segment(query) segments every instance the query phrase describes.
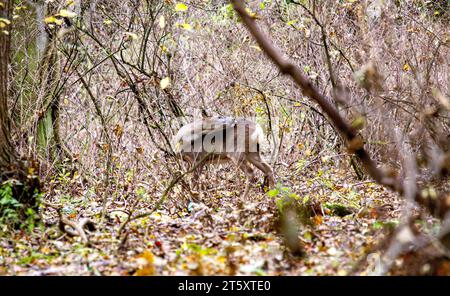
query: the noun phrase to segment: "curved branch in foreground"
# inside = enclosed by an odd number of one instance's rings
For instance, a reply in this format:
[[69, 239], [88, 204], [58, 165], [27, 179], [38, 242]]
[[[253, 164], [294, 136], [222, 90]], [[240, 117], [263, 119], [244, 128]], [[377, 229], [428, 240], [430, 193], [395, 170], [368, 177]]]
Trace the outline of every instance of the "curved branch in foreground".
[[[64, 233], [67, 233], [70, 237], [80, 236], [83, 242], [87, 245], [91, 244], [90, 243], [89, 239], [84, 229], [86, 228], [90, 230], [95, 230], [95, 226], [94, 222], [87, 218], [81, 219], [78, 223], [70, 220], [61, 214], [60, 213], [60, 219], [59, 226], [60, 230]], [[66, 228], [66, 225], [70, 227], [71, 228]]]
[[[352, 128], [348, 121], [343, 118], [335, 107], [331, 104], [329, 100], [316, 89], [310, 80], [304, 77], [299, 67], [283, 56], [280, 50], [274, 46], [272, 41], [269, 38], [259, 27], [256, 23], [254, 18], [247, 13], [245, 7], [245, 0], [231, 0], [234, 8], [251, 34], [265, 53], [276, 65], [283, 74], [290, 76], [301, 89], [303, 93], [317, 103], [328, 116], [336, 128], [347, 142], [347, 148], [358, 157], [369, 174], [376, 182], [402, 195], [404, 192], [404, 179], [393, 177], [378, 167], [364, 148], [364, 140], [358, 136], [356, 130]], [[424, 190], [420, 188], [415, 195], [415, 201], [429, 210], [432, 215], [442, 219], [450, 209], [450, 195], [444, 195], [436, 196], [433, 194], [428, 194], [428, 190]]]
[[[62, 214], [62, 210], [63, 206], [59, 204], [54, 204], [46, 201], [42, 201], [42, 204], [48, 207], [52, 208], [57, 211], [59, 219], [59, 228], [63, 234], [64, 232], [71, 237], [79, 236], [85, 245], [89, 246], [90, 242], [85, 230], [86, 229], [90, 231], [95, 231], [96, 227], [94, 222], [88, 218], [81, 219], [78, 223], [70, 220]], [[69, 225], [69, 228], [65, 227]]]

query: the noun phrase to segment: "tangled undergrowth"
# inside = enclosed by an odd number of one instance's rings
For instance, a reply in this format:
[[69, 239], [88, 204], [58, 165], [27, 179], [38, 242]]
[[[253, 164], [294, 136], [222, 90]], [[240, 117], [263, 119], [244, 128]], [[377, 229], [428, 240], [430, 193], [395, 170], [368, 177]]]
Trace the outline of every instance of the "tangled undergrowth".
[[[44, 224], [31, 230], [9, 230], [1, 237], [0, 250], [0, 274], [29, 275], [216, 275], [327, 275], [368, 274], [376, 272], [378, 253], [377, 244], [398, 222], [400, 203], [394, 195], [372, 182], [356, 180], [347, 170], [331, 169], [317, 172], [315, 177], [302, 175], [299, 171], [288, 175], [289, 168], [280, 167], [279, 174], [290, 178], [279, 178], [278, 188], [265, 193], [255, 187], [246, 201], [240, 200], [242, 183], [228, 165], [215, 172], [218, 181], [207, 184], [220, 184], [205, 190], [200, 197], [201, 202], [189, 203], [187, 207], [180, 201], [188, 195], [181, 186], [176, 186], [166, 202], [151, 215], [130, 222], [120, 236], [116, 236], [119, 229], [130, 213], [126, 204], [118, 199], [108, 206], [108, 212], [102, 220], [102, 199], [91, 190], [81, 190], [82, 178], [76, 174], [71, 177], [67, 175], [56, 181], [51, 196], [47, 195], [46, 200], [65, 205], [60, 211], [73, 221], [88, 217], [97, 224], [97, 230], [88, 233], [89, 244], [84, 243], [79, 236], [71, 237], [64, 233], [54, 224], [57, 219], [56, 211], [44, 205], [41, 209]], [[298, 205], [296, 213], [304, 218], [298, 230], [304, 256], [294, 256], [286, 246], [280, 224], [286, 195]], [[136, 209], [136, 213], [145, 212], [152, 208], [152, 203], [144, 188], [139, 188], [136, 194], [144, 196]], [[368, 264], [359, 262], [369, 256]], [[207, 177], [211, 181], [211, 171]]]

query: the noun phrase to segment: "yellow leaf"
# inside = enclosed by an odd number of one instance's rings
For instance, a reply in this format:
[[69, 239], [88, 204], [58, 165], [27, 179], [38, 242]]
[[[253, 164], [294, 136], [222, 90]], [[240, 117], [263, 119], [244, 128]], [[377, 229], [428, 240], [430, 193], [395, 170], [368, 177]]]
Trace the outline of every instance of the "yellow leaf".
[[183, 23], [182, 25], [181, 23], [181, 27], [186, 30], [192, 30], [192, 26], [191, 25], [187, 23]]
[[112, 22], [112, 20], [108, 19], [106, 19], [102, 22], [106, 25], [110, 25]]
[[259, 51], [262, 51], [260, 47], [256, 45], [251, 45], [250, 47], [255, 49]]
[[299, 21], [297, 20], [293, 19], [295, 20], [291, 20], [285, 23], [288, 25], [291, 26], [297, 22]]
[[170, 80], [170, 78], [168, 77], [165, 78], [160, 81], [160, 88], [164, 90], [165, 89], [169, 87], [171, 83]]
[[407, 63], [405, 63], [403, 67], [403, 71], [408, 72], [410, 69], [410, 65]]
[[250, 17], [255, 18], [257, 17], [257, 14], [252, 11], [248, 8], [245, 8], [245, 10]]
[[41, 248], [40, 252], [46, 255], [50, 254], [51, 253], [51, 249], [45, 246]]
[[72, 18], [76, 16], [77, 15], [76, 13], [69, 10], [62, 9], [59, 13], [58, 15], [62, 17]]
[[144, 148], [142, 147], [137, 147], [135, 148], [137, 153], [139, 154], [143, 154], [144, 152]]
[[8, 25], [12, 22], [11, 21], [5, 18], [0, 18], [0, 23], [2, 23], [6, 25]]
[[64, 21], [53, 16], [49, 16], [44, 19], [44, 22], [47, 24], [54, 24], [52, 23], [59, 25], [61, 25], [63, 22]]
[[181, 23], [183, 24], [177, 23], [176, 22], [175, 26], [180, 27], [184, 29], [189, 31], [192, 30], [192, 26], [190, 24], [186, 23]]
[[116, 124], [115, 129], [114, 127], [113, 131], [116, 136], [116, 137], [120, 138], [123, 135], [124, 131], [123, 127], [119, 124]]
[[29, 167], [28, 170], [28, 174], [29, 176], [33, 176], [35, 172], [35, 169], [33, 167]]
[[75, 2], [74, 0], [67, 0], [67, 2], [66, 2], [68, 6], [72, 6], [76, 3]]
[[162, 45], [161, 47], [160, 45], [161, 50], [165, 53], [168, 53], [168, 50], [166, 46]]
[[50, 23], [54, 23], [56, 21], [56, 17], [52, 16], [48, 16], [50, 17], [46, 17], [44, 20], [44, 22], [48, 24]]
[[359, 116], [351, 122], [352, 127], [358, 130], [360, 130], [365, 126], [366, 122], [365, 117], [361, 116]]
[[159, 21], [159, 26], [162, 30], [165, 26], [166, 22], [165, 23], [165, 18], [164, 16], [160, 16]]
[[316, 225], [321, 225], [323, 222], [322, 216], [319, 216], [317, 215], [313, 217], [314, 223]]
[[141, 255], [136, 258], [136, 261], [138, 265], [138, 269], [135, 274], [135, 275], [140, 276], [144, 276], [153, 275], [155, 272], [154, 260], [154, 256], [151, 251], [146, 250]]
[[180, 12], [186, 11], [188, 8], [188, 6], [186, 4], [182, 3], [177, 3], [175, 6], [175, 11]]

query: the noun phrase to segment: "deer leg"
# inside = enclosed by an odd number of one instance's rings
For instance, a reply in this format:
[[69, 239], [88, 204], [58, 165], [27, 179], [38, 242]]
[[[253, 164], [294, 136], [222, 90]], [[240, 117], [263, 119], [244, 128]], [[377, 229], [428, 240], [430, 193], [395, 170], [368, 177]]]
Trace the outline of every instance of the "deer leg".
[[273, 172], [272, 168], [262, 159], [259, 153], [248, 153], [247, 156], [247, 160], [254, 165], [263, 172], [268, 181], [268, 185], [269, 187], [273, 187], [275, 183]]
[[256, 180], [255, 179], [254, 170], [250, 167], [246, 161], [241, 164], [240, 169], [243, 170], [247, 177], [247, 182], [242, 199], [245, 201], [250, 190], [252, 184], [255, 183]]
[[193, 175], [190, 181], [189, 191], [190, 199], [191, 201], [198, 202], [199, 200], [199, 194], [198, 190], [199, 186], [199, 178], [205, 164], [204, 162], [202, 163], [198, 163], [200, 162], [195, 160], [191, 162], [191, 168], [192, 168], [196, 166], [198, 167], [193, 171]]
[[200, 187], [200, 181], [199, 183], [200, 176], [202, 172], [205, 165], [204, 161], [203, 163], [201, 163], [197, 162], [193, 164], [193, 166], [197, 166], [193, 173], [193, 188], [194, 190], [198, 190]]
[[242, 160], [234, 160], [234, 161], [238, 168], [242, 170], [245, 174], [247, 177], [247, 182], [242, 199], [245, 200], [250, 190], [252, 182], [253, 183], [255, 183], [255, 179], [254, 170], [250, 167], [248, 163], [245, 159], [240, 159]]

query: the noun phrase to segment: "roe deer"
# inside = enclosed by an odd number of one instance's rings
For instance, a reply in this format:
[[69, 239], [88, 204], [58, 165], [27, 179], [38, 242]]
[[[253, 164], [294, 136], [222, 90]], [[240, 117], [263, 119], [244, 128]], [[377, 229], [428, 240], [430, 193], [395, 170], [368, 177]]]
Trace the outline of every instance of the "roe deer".
[[180, 157], [191, 164], [192, 168], [197, 167], [194, 171], [194, 186], [197, 185], [199, 176], [205, 164], [210, 163], [232, 162], [247, 175], [247, 184], [244, 193], [243, 198], [244, 200], [249, 191], [251, 184], [256, 182], [253, 168], [248, 164], [252, 164], [264, 173], [265, 177], [264, 183], [267, 183], [270, 188], [274, 185], [274, 178], [272, 169], [261, 157], [260, 153], [261, 143], [264, 137], [262, 129], [258, 124], [246, 119], [226, 117], [211, 117], [197, 120], [183, 126], [172, 139], [175, 146], [175, 151]]

